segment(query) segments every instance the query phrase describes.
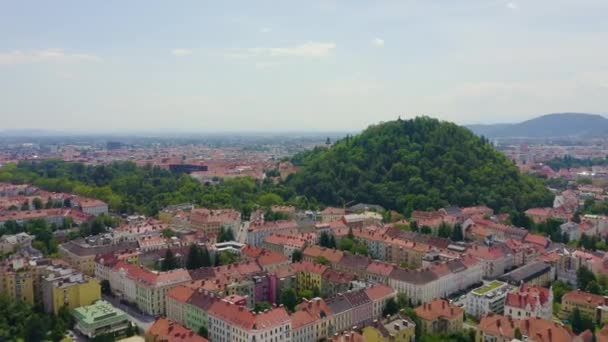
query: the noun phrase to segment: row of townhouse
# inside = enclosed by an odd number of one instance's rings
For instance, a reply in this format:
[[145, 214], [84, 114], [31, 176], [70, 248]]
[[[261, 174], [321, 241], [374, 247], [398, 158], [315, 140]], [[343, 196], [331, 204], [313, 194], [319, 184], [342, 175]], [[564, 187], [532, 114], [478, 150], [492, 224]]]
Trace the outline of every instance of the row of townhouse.
[[197, 208], [190, 211], [188, 220], [191, 229], [203, 231], [206, 235], [213, 234], [217, 235], [221, 229], [233, 231], [234, 236], [236, 236], [241, 226], [241, 213], [232, 209], [215, 209]]
[[124, 242], [105, 244], [96, 244], [84, 239], [77, 239], [64, 243], [59, 246], [59, 253], [62, 259], [68, 262], [73, 267], [88, 275], [94, 275], [96, 266], [95, 257], [99, 255], [129, 250], [134, 251], [138, 246], [136, 242], [124, 241]]
[[286, 255], [291, 261], [293, 260], [292, 256], [295, 251], [301, 251], [309, 245], [314, 245], [316, 242], [316, 233], [310, 233], [308, 234], [298, 235], [276, 234], [271, 234], [266, 236], [262, 244], [262, 247]]
[[454, 293], [467, 289], [481, 282], [483, 274], [482, 264], [477, 260], [468, 256], [466, 256], [459, 260], [454, 260], [438, 264], [426, 269], [411, 270], [400, 268], [395, 268], [388, 278], [388, 284], [400, 293], [404, 293], [412, 303], [425, 303], [429, 302], [435, 298], [444, 298], [449, 296]]
[[261, 246], [269, 235], [273, 234], [294, 235], [298, 234], [298, 223], [294, 220], [278, 220], [280, 221], [264, 222], [252, 222], [247, 229], [246, 241], [249, 246]]
[[557, 341], [571, 341], [580, 342], [593, 340], [593, 334], [589, 331], [583, 332], [579, 335], [575, 335], [569, 328], [551, 320], [535, 317], [517, 319], [507, 316], [490, 314], [482, 318], [478, 326], [476, 337], [476, 341], [488, 341], [505, 342], [517, 340], [528, 341], [532, 342]]
[[256, 313], [228, 297], [224, 298], [201, 288], [188, 283], [173, 288], [166, 294], [166, 314], [169, 319], [197, 332], [202, 328], [208, 331], [210, 341], [282, 341], [305, 342], [326, 339], [337, 333], [356, 327], [362, 327], [382, 318], [382, 312], [388, 300], [395, 299], [397, 291], [385, 285], [376, 285], [365, 289], [341, 293], [327, 300], [319, 298], [305, 299], [290, 317], [282, 307], [274, 307], [263, 312]]
[[192, 280], [188, 272], [184, 269], [179, 269], [163, 272], [151, 271], [140, 266], [125, 262], [119, 260], [108, 273], [110, 286], [113, 293], [125, 300], [136, 304], [139, 309], [148, 314], [153, 315], [165, 314], [165, 297], [167, 292], [172, 288], [178, 285], [189, 282]]
[[387, 301], [396, 297], [397, 291], [385, 285], [375, 285], [366, 289], [344, 292], [325, 300], [318, 298], [303, 301], [292, 316], [294, 342], [301, 342], [325, 339], [335, 334], [350, 330], [356, 327], [361, 328], [373, 322], [382, 318], [382, 313]]

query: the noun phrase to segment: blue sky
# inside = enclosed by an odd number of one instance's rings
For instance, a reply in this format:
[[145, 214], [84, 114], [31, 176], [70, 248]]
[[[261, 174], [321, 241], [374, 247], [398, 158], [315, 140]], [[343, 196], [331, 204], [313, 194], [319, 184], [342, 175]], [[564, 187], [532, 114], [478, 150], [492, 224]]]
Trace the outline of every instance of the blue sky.
[[607, 113], [608, 103], [608, 0], [493, 0], [313, 1], [0, 1], [0, 129], [27, 128], [88, 131], [161, 130], [195, 131], [276, 130], [358, 130], [376, 122], [424, 114], [459, 123], [515, 122], [545, 113], [569, 111]]

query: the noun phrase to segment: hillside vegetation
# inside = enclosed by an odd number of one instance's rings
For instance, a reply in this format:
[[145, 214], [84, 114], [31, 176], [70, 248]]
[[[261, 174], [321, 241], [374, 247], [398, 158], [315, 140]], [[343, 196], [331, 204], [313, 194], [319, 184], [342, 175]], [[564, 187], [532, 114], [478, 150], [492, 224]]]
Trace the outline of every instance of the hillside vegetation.
[[410, 120], [398, 120], [371, 126], [357, 136], [344, 138], [328, 149], [319, 148], [294, 156], [293, 162], [302, 166], [302, 170], [288, 179], [288, 184], [294, 187], [296, 192], [329, 205], [344, 205], [354, 202], [374, 203], [406, 213], [421, 209], [437, 208], [451, 204], [465, 206], [484, 204], [501, 211], [520, 211], [530, 207], [549, 205], [553, 197], [539, 180], [520, 174], [516, 166], [504, 156], [495, 150], [487, 140], [476, 136], [468, 130], [453, 124], [426, 117], [420, 117]]

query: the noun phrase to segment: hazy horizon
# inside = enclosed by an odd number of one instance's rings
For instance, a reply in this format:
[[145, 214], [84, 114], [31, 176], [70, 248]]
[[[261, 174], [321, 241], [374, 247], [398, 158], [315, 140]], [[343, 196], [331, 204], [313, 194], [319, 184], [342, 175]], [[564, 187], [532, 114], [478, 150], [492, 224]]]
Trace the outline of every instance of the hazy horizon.
[[602, 114], [608, 111], [608, 20], [608, 2], [601, 0], [539, 0], [535, 1], [469, 0], [450, 2], [416, 0], [375, 2], [320, 0], [299, 3], [269, 1], [247, 2], [186, 1], [178, 3], [142, 0], [129, 2], [113, 1], [86, 3], [78, 1], [4, 3], [0, 12], [0, 131], [27, 130], [126, 133], [130, 132], [223, 133], [356, 132], [381, 121], [424, 115], [465, 125], [521, 122], [543, 114], [569, 112]]

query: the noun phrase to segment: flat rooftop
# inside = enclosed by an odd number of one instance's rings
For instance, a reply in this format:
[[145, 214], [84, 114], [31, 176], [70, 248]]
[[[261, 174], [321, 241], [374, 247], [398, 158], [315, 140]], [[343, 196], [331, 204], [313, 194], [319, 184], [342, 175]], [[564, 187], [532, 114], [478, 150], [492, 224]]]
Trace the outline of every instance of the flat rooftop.
[[504, 285], [506, 285], [506, 283], [495, 280], [471, 291], [475, 294], [480, 295], [484, 295]]

